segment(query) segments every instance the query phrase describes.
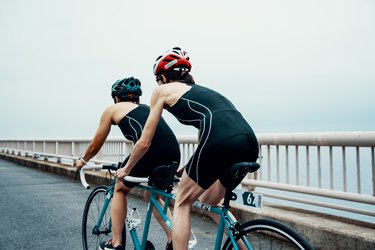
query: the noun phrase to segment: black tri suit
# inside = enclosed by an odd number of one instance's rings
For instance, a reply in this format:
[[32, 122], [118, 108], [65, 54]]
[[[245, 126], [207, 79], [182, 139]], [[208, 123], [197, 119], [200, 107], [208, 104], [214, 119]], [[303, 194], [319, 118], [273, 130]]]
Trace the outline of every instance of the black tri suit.
[[[153, 168], [162, 165], [172, 164], [174, 162], [180, 163], [180, 151], [178, 142], [173, 132], [163, 118], [161, 117], [159, 124], [157, 126], [151, 145], [146, 153], [133, 168], [130, 173], [129, 176], [145, 177], [149, 176]], [[121, 121], [118, 125], [126, 139], [130, 140], [136, 143], [139, 139], [149, 114], [150, 110], [149, 106], [141, 104], [139, 106], [128, 113]], [[131, 188], [138, 184], [126, 181], [125, 180], [125, 185]], [[124, 161], [123, 166], [124, 166], [129, 157]]]
[[191, 125], [199, 129], [200, 134], [198, 147], [189, 161], [186, 167], [187, 174], [191, 178], [203, 189], [208, 189], [218, 178], [225, 187], [229, 187], [225, 173], [228, 168], [234, 163], [248, 161], [253, 162], [257, 160], [259, 151], [257, 139], [251, 127], [239, 112], [229, 100], [219, 93], [208, 88], [194, 84], [188, 84], [192, 88], [182, 96], [168, 111], [174, 115], [182, 124]]

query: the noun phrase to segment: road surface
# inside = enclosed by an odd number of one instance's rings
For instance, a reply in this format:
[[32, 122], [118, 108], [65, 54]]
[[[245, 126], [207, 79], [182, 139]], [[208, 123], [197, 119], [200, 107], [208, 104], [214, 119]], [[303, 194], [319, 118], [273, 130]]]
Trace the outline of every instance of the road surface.
[[[81, 225], [82, 215], [85, 203], [90, 191], [84, 189], [80, 182], [57, 175], [22, 166], [0, 159], [0, 249], [46, 249], [50, 250], [55, 249], [82, 249], [81, 230]], [[192, 227], [198, 239], [198, 244], [194, 249], [213, 249], [216, 226], [209, 219], [194, 215], [192, 217]], [[158, 223], [153, 219], [150, 238], [157, 249], [165, 249], [166, 237]], [[145, 202], [130, 196], [129, 203], [129, 207], [138, 207], [141, 211], [145, 211]], [[126, 249], [132, 249], [131, 246]]]

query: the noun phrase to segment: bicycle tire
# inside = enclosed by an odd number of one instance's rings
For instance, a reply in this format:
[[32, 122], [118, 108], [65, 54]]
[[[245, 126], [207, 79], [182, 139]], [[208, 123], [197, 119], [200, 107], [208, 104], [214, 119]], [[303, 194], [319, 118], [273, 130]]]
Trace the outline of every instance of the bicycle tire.
[[146, 242], [145, 250], [155, 250], [155, 248], [152, 242], [148, 240]]
[[[101, 242], [106, 241], [112, 238], [112, 233], [110, 211], [110, 204], [108, 207], [103, 218], [99, 232], [94, 233], [94, 229], [107, 196], [107, 186], [98, 186], [91, 192], [86, 202], [83, 214], [82, 227], [82, 241], [84, 250], [89, 250], [93, 249], [97, 250]], [[122, 243], [124, 247], [126, 243], [126, 234], [125, 223], [124, 228], [122, 234]]]
[[[258, 220], [249, 221], [241, 225], [239, 232], [239, 235], [235, 237], [236, 241], [242, 237], [246, 237], [250, 244], [253, 250], [264, 249], [290, 249], [311, 250], [315, 249], [303, 237], [294, 230], [287, 226], [281, 223], [272, 220], [266, 219], [256, 219]], [[232, 243], [229, 237], [228, 237], [222, 249], [226, 250], [233, 249]]]

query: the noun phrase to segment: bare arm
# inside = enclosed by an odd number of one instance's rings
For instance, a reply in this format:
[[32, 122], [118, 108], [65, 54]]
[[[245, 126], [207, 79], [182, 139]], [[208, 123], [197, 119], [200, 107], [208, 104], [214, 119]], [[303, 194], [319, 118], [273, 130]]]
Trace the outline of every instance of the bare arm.
[[150, 113], [146, 122], [140, 138], [136, 143], [125, 167], [117, 171], [117, 177], [121, 179], [128, 175], [137, 162], [145, 155], [148, 150], [150, 146], [158, 124], [160, 120], [163, 110], [165, 99], [163, 95], [160, 87], [156, 87], [154, 91], [151, 98], [150, 109]]
[[[98, 128], [84, 155], [82, 156], [83, 160], [87, 162], [88, 161], [96, 155], [101, 148], [110, 132], [112, 121], [112, 113], [110, 108], [108, 108], [102, 114]], [[81, 168], [85, 165], [83, 161], [77, 159], [76, 164], [77, 169]]]

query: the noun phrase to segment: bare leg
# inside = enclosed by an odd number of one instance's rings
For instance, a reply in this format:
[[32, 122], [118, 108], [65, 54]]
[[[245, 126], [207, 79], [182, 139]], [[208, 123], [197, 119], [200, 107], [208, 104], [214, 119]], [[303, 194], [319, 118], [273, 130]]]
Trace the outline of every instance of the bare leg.
[[[223, 198], [225, 194], [226, 188], [217, 180], [216, 182], [199, 197], [199, 201], [211, 205], [218, 205]], [[217, 223], [219, 223], [220, 216], [216, 214], [210, 213], [206, 213]]]
[[189, 177], [186, 174], [186, 172], [183, 172], [174, 208], [174, 211], [173, 218], [174, 216], [172, 233], [173, 237], [173, 250], [184, 250], [188, 249], [188, 243], [190, 236], [191, 227], [190, 220], [190, 214], [192, 203], [205, 191]]
[[112, 199], [111, 209], [112, 227], [112, 231], [113, 235], [112, 244], [115, 247], [122, 244], [122, 232], [124, 228], [124, 222], [127, 212], [127, 195], [130, 190], [129, 188], [124, 185], [122, 181], [116, 181], [115, 190], [114, 195]]
[[[172, 233], [168, 226], [166, 224], [163, 219], [157, 211], [156, 208], [153, 208], [153, 214], [154, 216], [165, 232], [167, 236], [168, 240], [168, 243], [172, 241]], [[150, 197], [150, 193], [147, 191], [144, 192], [144, 197], [147, 202], [148, 202]], [[173, 218], [169, 208], [167, 210], [167, 215], [170, 220], [173, 221]], [[159, 204], [163, 207], [164, 205], [164, 201], [160, 198], [162, 197], [157, 197]]]
[[[200, 201], [207, 204], [212, 205], [218, 205], [220, 202], [224, 197], [226, 189], [220, 182], [218, 179], [213, 185], [202, 194], [199, 198]], [[206, 214], [210, 216], [218, 225], [219, 223], [220, 217], [219, 215], [207, 212]], [[239, 240], [238, 244], [240, 249], [247, 249], [243, 242]], [[229, 212], [229, 216], [233, 219], [236, 220], [232, 213]], [[224, 233], [227, 233], [226, 229]]]

